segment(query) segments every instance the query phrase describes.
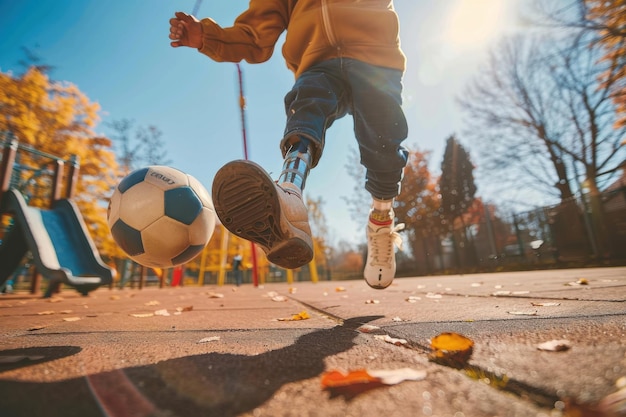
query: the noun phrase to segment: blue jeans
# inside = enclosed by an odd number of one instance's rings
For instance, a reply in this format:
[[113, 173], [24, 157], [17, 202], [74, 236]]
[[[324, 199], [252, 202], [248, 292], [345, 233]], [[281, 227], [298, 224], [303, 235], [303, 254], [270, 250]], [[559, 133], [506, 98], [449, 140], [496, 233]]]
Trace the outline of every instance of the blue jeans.
[[284, 137], [281, 147], [285, 152], [289, 138], [296, 136], [308, 139], [313, 146], [312, 159], [312, 167], [316, 166], [323, 152], [326, 129], [330, 127], [334, 121], [348, 114], [352, 114], [354, 121], [354, 131], [359, 147], [361, 163], [366, 169], [366, 180], [365, 187], [374, 198], [386, 200], [396, 197], [399, 193], [403, 169], [407, 161], [408, 152], [401, 145], [408, 133], [407, 122], [401, 106], [402, 72], [398, 70], [374, 66], [354, 59], [338, 58], [319, 63], [301, 74], [290, 91], [285, 97], [285, 105], [287, 120]]

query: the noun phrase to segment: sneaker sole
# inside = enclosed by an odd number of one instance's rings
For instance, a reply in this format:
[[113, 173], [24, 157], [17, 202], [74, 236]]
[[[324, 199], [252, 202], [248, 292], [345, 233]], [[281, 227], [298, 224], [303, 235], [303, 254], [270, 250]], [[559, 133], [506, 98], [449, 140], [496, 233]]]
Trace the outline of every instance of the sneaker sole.
[[234, 161], [227, 164], [216, 173], [212, 188], [213, 201], [216, 213], [222, 223], [229, 231], [237, 236], [258, 244], [264, 251], [269, 261], [279, 266], [289, 269], [298, 268], [310, 262], [313, 258], [312, 246], [306, 241], [305, 233], [294, 228], [290, 230], [282, 230], [280, 223], [281, 215], [280, 199], [276, 192], [275, 183], [261, 167], [251, 161]]

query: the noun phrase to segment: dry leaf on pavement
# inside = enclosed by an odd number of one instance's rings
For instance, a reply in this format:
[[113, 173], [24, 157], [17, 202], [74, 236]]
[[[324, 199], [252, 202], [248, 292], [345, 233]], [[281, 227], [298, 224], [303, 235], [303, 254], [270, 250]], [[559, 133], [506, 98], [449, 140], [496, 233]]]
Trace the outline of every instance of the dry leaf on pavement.
[[206, 343], [210, 342], [219, 341], [220, 340], [220, 336], [210, 336], [212, 337], [207, 337], [199, 340], [197, 343]]
[[536, 311], [509, 311], [506, 313], [513, 315], [518, 315], [533, 316], [537, 316], [538, 314], [539, 313], [535, 310]]
[[571, 348], [571, 343], [567, 340], [553, 340], [542, 343], [536, 346], [538, 350], [547, 351], [555, 351], [553, 352], [565, 351]]
[[407, 340], [403, 339], [395, 338], [391, 337], [388, 335], [376, 335], [375, 338], [397, 346], [403, 346], [407, 344]]
[[352, 397], [369, 390], [386, 385], [394, 385], [406, 381], [416, 381], [423, 380], [426, 376], [426, 372], [409, 368], [403, 368], [392, 370], [369, 370], [361, 369], [352, 371], [345, 373], [340, 371], [334, 370], [326, 372], [322, 375], [321, 382], [322, 388], [330, 391], [334, 394]]
[[154, 313], [133, 313], [135, 314], [130, 314], [132, 317], [141, 318], [151, 317], [154, 316]]
[[380, 327], [372, 325], [366, 324], [362, 325], [361, 325], [357, 330], [363, 333], [370, 333], [372, 332], [380, 329]]
[[446, 332], [438, 335], [431, 340], [431, 352], [428, 358], [434, 362], [457, 368], [464, 368], [473, 353], [474, 342], [470, 339], [458, 333]]
[[305, 320], [310, 318], [309, 314], [305, 311], [302, 311], [302, 312], [295, 314], [288, 318], [282, 318], [276, 319], [279, 321], [294, 321]]

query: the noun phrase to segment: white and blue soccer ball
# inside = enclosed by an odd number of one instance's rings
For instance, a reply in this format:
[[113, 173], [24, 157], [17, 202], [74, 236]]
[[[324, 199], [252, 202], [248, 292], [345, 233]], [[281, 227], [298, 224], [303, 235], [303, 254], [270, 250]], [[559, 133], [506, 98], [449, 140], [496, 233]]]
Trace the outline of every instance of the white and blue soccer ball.
[[110, 199], [107, 214], [108, 224], [114, 240], [131, 259], [144, 266], [160, 268], [167, 268], [186, 263], [200, 254], [212, 236], [215, 227], [216, 217], [212, 200], [206, 188], [194, 177], [170, 166], [149, 166], [134, 171], [122, 179], [115, 189]]

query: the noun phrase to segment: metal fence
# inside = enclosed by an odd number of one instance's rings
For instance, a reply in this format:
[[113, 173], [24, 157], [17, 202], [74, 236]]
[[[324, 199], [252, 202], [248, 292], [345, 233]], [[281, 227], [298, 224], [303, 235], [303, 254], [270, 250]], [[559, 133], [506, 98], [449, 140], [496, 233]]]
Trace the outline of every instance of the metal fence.
[[490, 271], [573, 266], [584, 266], [594, 264], [612, 265], [626, 263], [626, 183], [598, 196], [595, 200], [589, 195], [563, 202], [557, 205], [543, 207], [528, 211], [512, 214], [500, 213], [494, 206], [486, 206], [483, 215], [476, 221], [456, 226], [452, 232], [442, 236], [425, 233], [423, 237], [412, 239], [413, 255], [410, 259], [399, 257], [399, 275], [424, 275], [444, 273]]

